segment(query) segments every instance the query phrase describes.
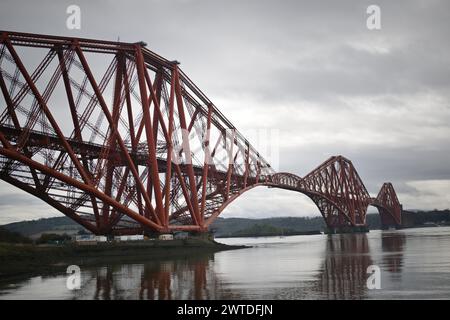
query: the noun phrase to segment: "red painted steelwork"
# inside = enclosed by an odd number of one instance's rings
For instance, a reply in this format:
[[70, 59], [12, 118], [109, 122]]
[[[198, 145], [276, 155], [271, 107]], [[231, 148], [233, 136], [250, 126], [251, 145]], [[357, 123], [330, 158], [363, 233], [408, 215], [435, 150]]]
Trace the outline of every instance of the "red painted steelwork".
[[389, 227], [401, 227], [402, 223], [402, 206], [399, 201], [393, 186], [391, 183], [384, 183], [377, 196], [373, 201], [372, 204], [378, 208], [380, 215], [382, 227], [386, 228]]
[[146, 230], [154, 232], [191, 231], [205, 231], [226, 206], [246, 191], [258, 186], [276, 187], [303, 192], [315, 202], [329, 227], [350, 226], [364, 226], [367, 205], [376, 204], [383, 216], [390, 216], [400, 225], [398, 201], [391, 184], [383, 189], [375, 200], [371, 199], [360, 178], [350, 161], [342, 157], [333, 157], [303, 178], [284, 173], [275, 173], [268, 163], [190, 79], [180, 69], [177, 62], [170, 61], [152, 52], [139, 43], [125, 43], [0, 31], [0, 86], [3, 97], [0, 107], [0, 178], [9, 183], [41, 199], [96, 234], [121, 234], [140, 233]]
[[397, 226], [401, 226], [401, 208], [391, 183], [385, 183], [376, 198], [371, 198], [369, 194], [351, 161], [341, 156], [333, 156], [303, 178], [297, 176], [289, 173], [277, 173], [271, 176], [272, 187], [276, 187], [296, 191], [303, 193], [312, 199], [317, 206], [326, 222], [328, 228], [333, 229], [340, 229], [344, 227], [365, 227], [367, 209], [370, 204], [377, 207], [380, 213], [382, 225], [389, 224], [387, 216], [392, 218]]

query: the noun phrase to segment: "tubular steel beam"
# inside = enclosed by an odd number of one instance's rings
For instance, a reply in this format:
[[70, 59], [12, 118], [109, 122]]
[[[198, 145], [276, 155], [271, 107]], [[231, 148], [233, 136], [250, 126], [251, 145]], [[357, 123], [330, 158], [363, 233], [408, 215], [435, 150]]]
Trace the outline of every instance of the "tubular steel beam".
[[[123, 234], [147, 232], [205, 231], [228, 205], [246, 191], [258, 186], [269, 186], [302, 192], [313, 200], [321, 212], [329, 228], [357, 227], [366, 226], [366, 211], [369, 204], [376, 206], [386, 223], [401, 224], [401, 207], [391, 184], [385, 184], [376, 199], [370, 197], [351, 161], [341, 156], [332, 157], [303, 178], [287, 173], [275, 173], [272, 167], [179, 67], [177, 62], [170, 61], [145, 48], [142, 43], [128, 43], [0, 31], [0, 87], [3, 97], [0, 101], [0, 178], [13, 185], [41, 199], [95, 234]], [[36, 65], [34, 60], [39, 51], [43, 59]]]

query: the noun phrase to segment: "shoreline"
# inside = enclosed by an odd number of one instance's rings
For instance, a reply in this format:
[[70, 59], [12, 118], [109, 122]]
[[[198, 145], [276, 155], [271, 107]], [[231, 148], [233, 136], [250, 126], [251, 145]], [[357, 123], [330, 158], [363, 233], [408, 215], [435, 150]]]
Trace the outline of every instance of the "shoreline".
[[5, 278], [27, 275], [32, 276], [55, 272], [64, 272], [70, 264], [83, 265], [94, 265], [119, 262], [140, 262], [151, 259], [182, 258], [214, 253], [222, 251], [249, 248], [248, 246], [222, 244], [215, 241], [197, 238], [180, 240], [152, 240], [115, 243], [101, 243], [93, 245], [68, 244], [60, 245], [44, 245], [0, 243], [0, 277]]
[[324, 234], [319, 230], [314, 230], [310, 231], [306, 231], [292, 232], [281, 234], [269, 234], [271, 233], [263, 234], [265, 233], [259, 234], [235, 234], [225, 235], [227, 234], [216, 236], [215, 238], [219, 239], [230, 238], [250, 238], [271, 237], [285, 237], [289, 236], [310, 235], [315, 235]]

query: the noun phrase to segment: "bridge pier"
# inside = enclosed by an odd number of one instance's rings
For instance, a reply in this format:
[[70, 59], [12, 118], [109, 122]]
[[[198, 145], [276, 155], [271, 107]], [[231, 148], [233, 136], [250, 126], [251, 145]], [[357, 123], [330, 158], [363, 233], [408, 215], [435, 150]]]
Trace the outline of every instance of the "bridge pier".
[[339, 226], [335, 227], [326, 227], [324, 231], [325, 234], [335, 234], [354, 233], [365, 233], [369, 232], [369, 230], [368, 226]]
[[[394, 228], [396, 229], [400, 229], [402, 228], [402, 224], [401, 223], [399, 224], [396, 220], [388, 211], [384, 209], [380, 209], [379, 211], [380, 217], [380, 226], [382, 230], [386, 230]], [[399, 216], [401, 218], [398, 220], [402, 221], [402, 212], [401, 211]]]

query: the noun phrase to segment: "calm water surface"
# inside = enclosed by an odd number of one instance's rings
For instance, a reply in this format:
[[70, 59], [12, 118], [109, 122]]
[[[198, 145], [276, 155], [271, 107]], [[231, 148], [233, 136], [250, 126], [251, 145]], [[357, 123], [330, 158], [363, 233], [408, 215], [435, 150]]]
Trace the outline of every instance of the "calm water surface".
[[[187, 259], [149, 260], [123, 264], [118, 263], [95, 266], [81, 266], [81, 289], [72, 291], [66, 288], [67, 274], [57, 274], [12, 281], [2, 280], [0, 286], [0, 299], [450, 299], [450, 227], [441, 227], [392, 231], [373, 231], [367, 234], [297, 236], [285, 237], [217, 239], [221, 242], [229, 244], [246, 244], [254, 247], [246, 249], [227, 251]], [[368, 276], [367, 267], [371, 265], [378, 265], [381, 271], [381, 289], [368, 289], [366, 283]]]

